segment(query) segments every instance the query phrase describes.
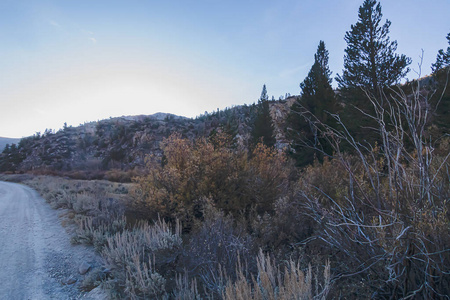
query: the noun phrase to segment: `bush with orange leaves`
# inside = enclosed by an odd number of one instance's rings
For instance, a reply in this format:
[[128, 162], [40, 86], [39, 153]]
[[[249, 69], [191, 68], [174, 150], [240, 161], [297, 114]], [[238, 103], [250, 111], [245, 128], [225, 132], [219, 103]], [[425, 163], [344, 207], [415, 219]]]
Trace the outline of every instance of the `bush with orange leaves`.
[[202, 199], [211, 199], [215, 207], [229, 213], [236, 215], [254, 208], [260, 213], [272, 211], [275, 200], [287, 193], [289, 175], [292, 169], [284, 153], [273, 148], [269, 148], [261, 144], [257, 145], [253, 152], [249, 155], [247, 150], [233, 144], [227, 135], [220, 132], [208, 139], [200, 138], [193, 141], [182, 138], [180, 134], [174, 133], [161, 143], [162, 157], [151, 156], [147, 158], [147, 175], [136, 179], [137, 187], [134, 193], [136, 206], [141, 209], [145, 209], [148, 218], [153, 218], [158, 214], [168, 219], [178, 218], [188, 223], [194, 218], [202, 218]]

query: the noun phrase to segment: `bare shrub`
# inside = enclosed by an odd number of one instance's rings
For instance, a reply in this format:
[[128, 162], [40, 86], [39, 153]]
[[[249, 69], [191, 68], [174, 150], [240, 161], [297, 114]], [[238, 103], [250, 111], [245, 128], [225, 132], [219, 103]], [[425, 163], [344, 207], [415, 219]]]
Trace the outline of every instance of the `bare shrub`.
[[187, 272], [184, 272], [184, 274], [177, 274], [176, 277], [176, 287], [173, 293], [173, 295], [174, 299], [179, 300], [198, 300], [202, 299], [199, 292], [198, 291], [197, 281], [195, 278], [190, 281]]
[[111, 169], [113, 170], [106, 171], [104, 175], [104, 179], [114, 182], [128, 182], [126, 183], [132, 182], [132, 178], [133, 178], [139, 175], [139, 172], [136, 170], [130, 170], [126, 171], [115, 169]]
[[251, 240], [248, 234], [242, 228], [238, 229], [231, 216], [226, 216], [223, 212], [216, 209], [210, 204], [205, 206], [204, 215], [204, 220], [192, 234], [189, 243], [186, 254], [191, 275], [200, 278], [203, 286], [210, 292], [218, 297], [225, 286], [224, 278], [224, 274], [234, 277], [235, 269], [239, 260], [247, 261], [251, 259]]
[[275, 252], [278, 258], [287, 259], [293, 256], [297, 258], [297, 248], [295, 244], [311, 236], [313, 233], [314, 224], [309, 217], [305, 216], [305, 212], [303, 207], [292, 195], [279, 198], [274, 204], [274, 214], [266, 214], [262, 215], [250, 216], [251, 228], [253, 242], [256, 247], [261, 248], [265, 251]]
[[181, 238], [180, 224], [178, 222], [173, 230], [167, 223], [160, 219], [155, 224], [141, 223], [131, 231], [125, 230], [107, 238], [107, 243], [102, 252], [104, 258], [111, 269], [113, 279], [107, 284], [121, 295], [123, 290], [123, 295], [134, 299], [139, 299], [147, 297], [161, 297], [166, 294], [165, 287], [165, 279], [157, 272], [155, 268], [164, 269], [164, 265], [173, 261], [177, 256], [182, 243]]
[[[372, 145], [355, 140], [338, 116], [334, 116], [343, 130], [339, 131], [323, 124], [311, 123], [335, 150], [334, 158], [320, 166], [310, 167], [301, 179], [301, 188], [298, 194], [298, 201], [304, 207], [306, 214], [319, 224], [316, 234], [306, 242], [317, 238], [337, 252], [336, 260], [342, 262], [337, 266], [340, 273], [337, 277], [348, 282], [354, 281], [355, 292], [364, 293], [368, 297], [384, 297], [391, 296], [404, 299], [417, 297], [429, 299], [448, 295], [450, 291], [449, 271], [450, 265], [450, 249], [449, 230], [448, 202], [450, 177], [448, 171], [448, 150], [441, 156], [434, 152], [434, 140], [427, 133], [432, 108], [428, 100], [430, 95], [422, 92], [419, 85], [409, 96], [401, 90], [392, 90], [389, 97], [383, 94], [381, 98], [367, 96], [375, 111], [374, 115], [364, 114], [378, 123], [379, 145]], [[342, 141], [352, 148], [352, 155], [344, 154], [340, 148]]]
[[324, 268], [323, 275], [315, 274], [315, 280], [313, 280], [313, 274], [311, 264], [305, 274], [301, 269], [299, 263], [289, 259], [283, 271], [280, 268], [271, 257], [260, 251], [257, 260], [257, 267], [258, 269], [257, 276], [252, 276], [251, 282], [245, 277], [243, 268], [241, 264], [237, 264], [237, 280], [233, 282], [229, 280], [222, 294], [223, 300], [248, 299], [261, 300], [265, 299], [274, 300], [309, 299], [325, 299], [329, 291], [331, 285], [330, 266], [328, 261]]
[[151, 258], [150, 257], [148, 262], [144, 261], [138, 253], [135, 253], [131, 259], [131, 263], [127, 263], [124, 293], [131, 299], [146, 299], [153, 298], [160, 299], [166, 296], [165, 286], [166, 280], [158, 273], [154, 269]]
[[79, 227], [76, 231], [76, 235], [72, 237], [72, 243], [83, 243], [93, 245], [96, 250], [100, 252], [107, 242], [107, 238], [119, 232], [124, 232], [127, 223], [125, 217], [123, 216], [119, 219], [113, 219], [106, 223], [104, 222], [95, 222], [93, 217], [82, 216], [78, 218], [77, 222]]
[[118, 232], [122, 232], [127, 225], [124, 216], [124, 200], [127, 195], [127, 190], [124, 185], [101, 181], [88, 181], [68, 180], [63, 178], [44, 176], [36, 176], [32, 180], [25, 182], [41, 193], [42, 197], [54, 208], [63, 208], [68, 210], [67, 216], [70, 218], [62, 221], [66, 225], [71, 223], [77, 225], [74, 236], [71, 238], [72, 243], [84, 243], [93, 245], [97, 251], [101, 251], [102, 247], [106, 244], [106, 238]]

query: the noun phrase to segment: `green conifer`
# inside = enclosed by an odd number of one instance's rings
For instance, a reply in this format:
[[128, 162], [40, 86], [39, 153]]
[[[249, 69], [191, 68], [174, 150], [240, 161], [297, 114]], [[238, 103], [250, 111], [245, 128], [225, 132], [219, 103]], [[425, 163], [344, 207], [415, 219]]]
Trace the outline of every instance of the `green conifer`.
[[264, 83], [260, 98], [258, 101], [257, 112], [252, 133], [253, 140], [255, 144], [262, 141], [266, 146], [271, 147], [275, 145], [276, 141], [274, 134], [273, 124], [272, 119], [270, 113], [270, 109], [267, 91], [266, 85]]
[[[291, 108], [291, 111], [287, 119], [287, 135], [291, 142], [291, 153], [299, 166], [305, 165], [312, 162], [315, 154], [320, 160], [323, 156], [323, 152], [328, 153], [331, 151], [327, 146], [325, 141], [315, 129], [323, 124], [331, 126], [335, 126], [334, 121], [330, 114], [336, 113], [338, 108], [334, 92], [331, 85], [331, 72], [328, 66], [328, 52], [325, 47], [325, 43], [321, 40], [314, 58], [314, 63], [309, 72], [308, 75], [300, 85], [302, 91], [301, 96], [294, 103]], [[315, 148], [322, 149], [319, 151], [313, 150]]]
[[342, 76], [338, 74], [336, 78], [341, 90], [345, 90], [357, 88], [365, 88], [374, 95], [379, 94], [381, 88], [397, 83], [403, 77], [409, 72], [408, 66], [412, 60], [404, 55], [396, 55], [397, 41], [391, 41], [388, 35], [391, 23], [388, 19], [382, 26], [382, 20], [381, 5], [375, 0], [365, 0], [363, 4], [359, 9], [359, 19], [357, 23], [351, 26], [351, 30], [346, 33], [345, 38], [347, 45], [344, 58], [344, 68]]
[[[436, 61], [433, 65], [432, 63], [432, 69], [433, 73], [435, 73], [441, 69], [447, 66], [450, 66], [450, 47], [449, 45], [446, 52], [442, 49], [439, 50], [437, 56]], [[450, 45], [450, 32], [447, 36], [448, 44]]]

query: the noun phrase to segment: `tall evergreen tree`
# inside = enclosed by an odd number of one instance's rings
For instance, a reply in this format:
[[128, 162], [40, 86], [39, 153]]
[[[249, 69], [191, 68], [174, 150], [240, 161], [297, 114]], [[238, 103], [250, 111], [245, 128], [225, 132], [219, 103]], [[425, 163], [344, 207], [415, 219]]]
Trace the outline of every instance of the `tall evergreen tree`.
[[[334, 119], [330, 117], [330, 113], [336, 113], [338, 108], [334, 92], [331, 85], [331, 72], [328, 66], [328, 52], [325, 47], [325, 43], [321, 40], [316, 53], [314, 56], [314, 63], [309, 72], [308, 75], [300, 85], [302, 90], [301, 95], [293, 104], [287, 119], [287, 136], [291, 141], [291, 154], [295, 159], [298, 166], [302, 166], [312, 162], [315, 154], [321, 160], [323, 156], [323, 152], [330, 153], [325, 141], [316, 130], [316, 126], [322, 127], [320, 124], [335, 126]], [[318, 148], [322, 151], [316, 151], [312, 148]]]
[[[441, 49], [439, 50], [437, 56], [436, 61], [433, 65], [432, 63], [432, 69], [433, 73], [435, 73], [439, 70], [447, 66], [450, 66], [450, 46], [449, 46], [446, 51], [445, 53], [443, 49]], [[448, 44], [450, 45], [450, 32], [447, 36]]]
[[[430, 100], [430, 104], [434, 107], [433, 112], [433, 123], [437, 125], [438, 132], [443, 135], [447, 135], [450, 130], [450, 80], [450, 47], [449, 45], [445, 53], [443, 49], [439, 50], [436, 61], [432, 66], [435, 92], [433, 94]], [[450, 33], [446, 37], [450, 45]]]
[[259, 97], [259, 102], [264, 101], [268, 101], [269, 97], [268, 97], [266, 85], [264, 83], [262, 90], [260, 98]]
[[302, 91], [301, 95], [303, 104], [308, 110], [310, 112], [323, 123], [327, 123], [329, 120], [329, 112], [333, 113], [337, 111], [337, 106], [334, 92], [331, 85], [332, 81], [331, 76], [332, 73], [329, 69], [328, 64], [329, 54], [325, 47], [325, 43], [320, 40], [316, 54], [314, 56], [314, 63], [306, 78], [300, 85]]
[[252, 133], [253, 140], [255, 144], [259, 142], [262, 138], [262, 142], [267, 146], [271, 147], [275, 145], [276, 141], [274, 134], [273, 124], [272, 119], [270, 113], [270, 109], [267, 91], [266, 85], [264, 83], [261, 95], [258, 101], [257, 114], [256, 116]]
[[397, 55], [395, 52], [397, 48], [397, 41], [391, 41], [388, 35], [391, 23], [388, 19], [382, 26], [382, 18], [381, 5], [375, 0], [365, 0], [363, 4], [359, 9], [359, 19], [356, 24], [351, 26], [351, 30], [346, 32], [345, 39], [347, 46], [345, 50], [344, 63], [344, 68], [342, 76], [338, 74], [336, 78], [340, 89], [344, 90], [356, 88], [366, 88], [374, 95], [379, 94], [379, 89], [394, 84], [407, 74], [410, 69], [406, 67], [411, 63], [411, 59], [403, 55]]

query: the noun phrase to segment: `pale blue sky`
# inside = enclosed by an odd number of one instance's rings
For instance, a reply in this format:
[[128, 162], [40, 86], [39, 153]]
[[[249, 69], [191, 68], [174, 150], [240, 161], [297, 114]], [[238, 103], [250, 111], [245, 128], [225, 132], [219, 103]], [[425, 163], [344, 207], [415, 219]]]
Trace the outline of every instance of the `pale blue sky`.
[[[312, 64], [315, 51], [320, 40], [324, 40], [330, 55], [330, 67], [334, 76], [342, 71], [345, 44], [344, 35], [357, 20], [357, 11], [363, 0], [301, 0], [255, 1], [251, 0], [231, 1], [204, 0], [164, 1], [43, 0], [39, 1], [0, 0], [0, 136], [15, 137], [27, 136], [47, 128], [60, 129], [64, 122], [76, 126], [84, 122], [124, 115], [149, 114], [161, 111], [192, 117], [204, 112], [257, 101], [263, 84], [267, 85], [269, 95], [300, 94], [299, 83], [304, 79]], [[450, 0], [390, 0], [381, 2], [384, 16], [392, 22], [390, 38], [399, 42], [398, 52], [410, 56], [413, 60], [412, 68], [418, 71], [419, 56], [424, 49], [422, 75], [430, 74], [430, 65], [435, 59], [438, 49], [447, 47], [445, 36], [450, 30]], [[410, 80], [418, 76], [413, 72], [409, 73]]]

